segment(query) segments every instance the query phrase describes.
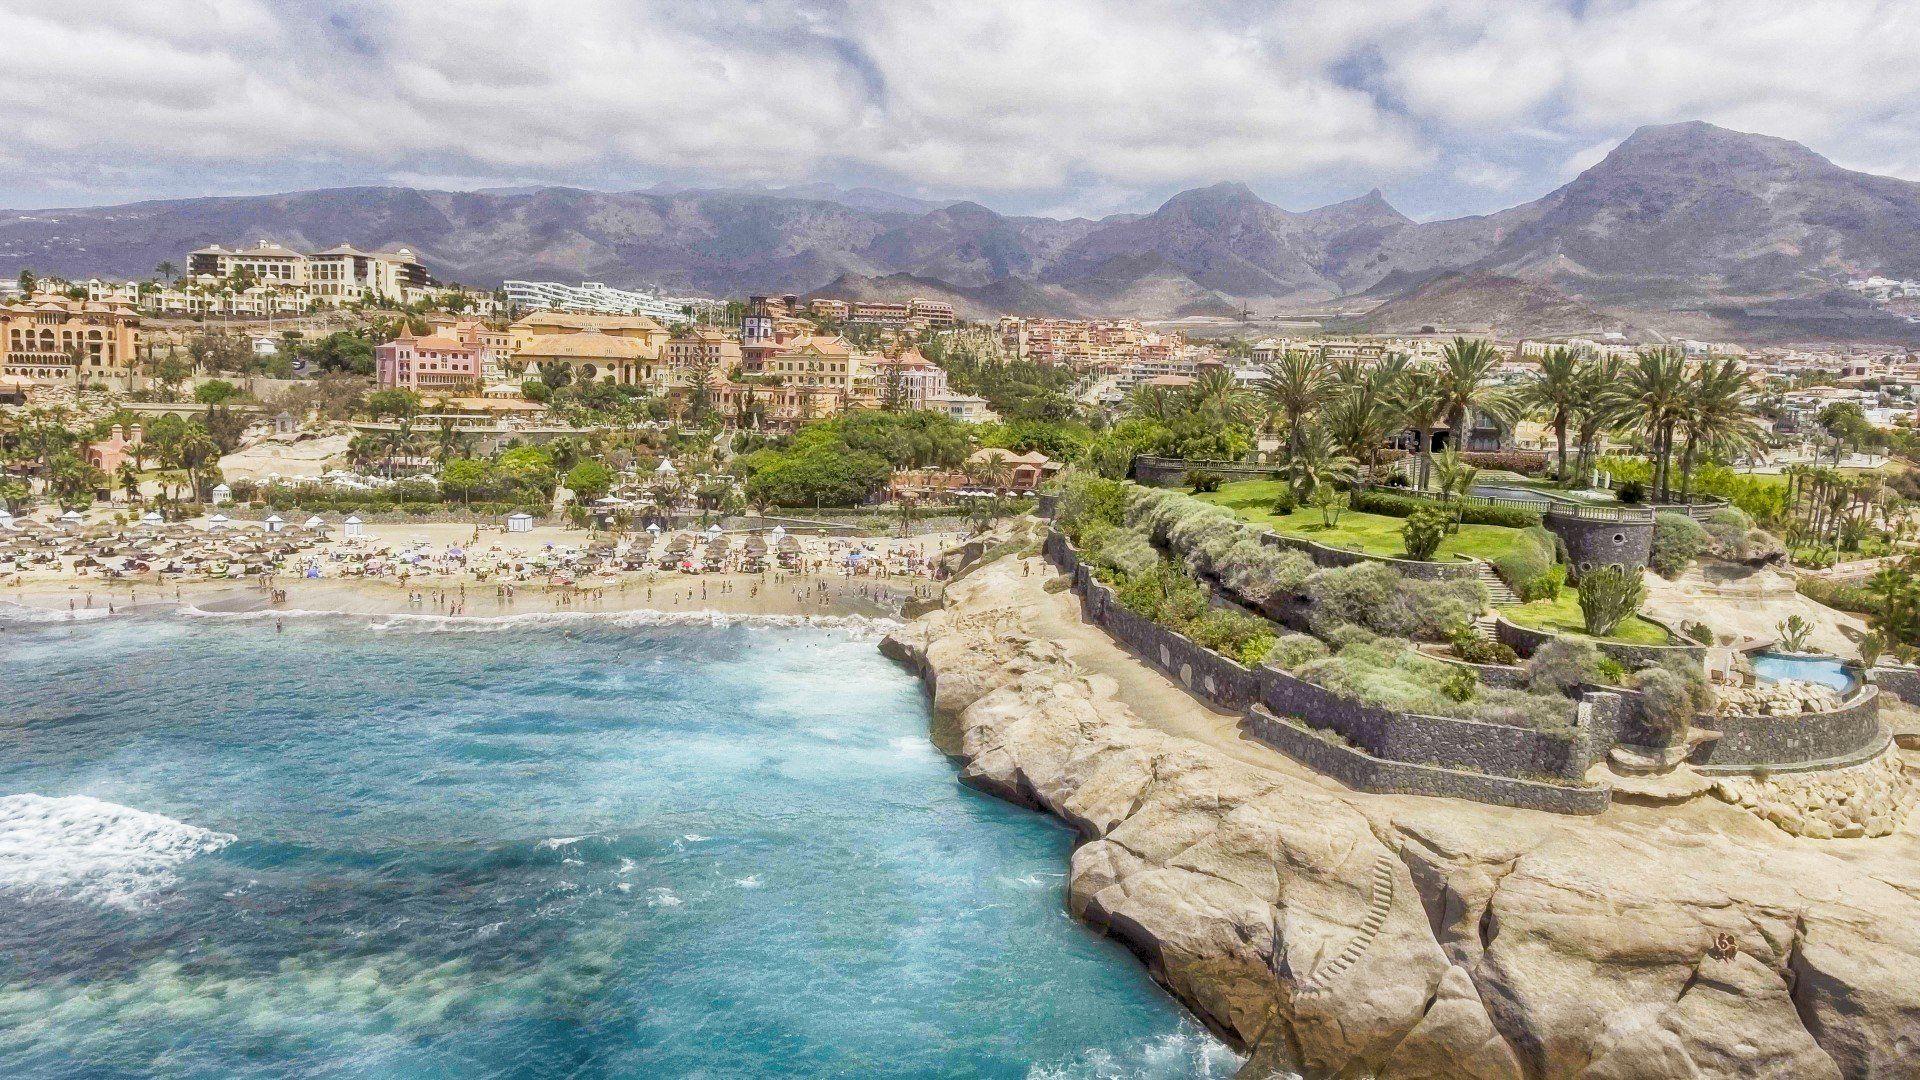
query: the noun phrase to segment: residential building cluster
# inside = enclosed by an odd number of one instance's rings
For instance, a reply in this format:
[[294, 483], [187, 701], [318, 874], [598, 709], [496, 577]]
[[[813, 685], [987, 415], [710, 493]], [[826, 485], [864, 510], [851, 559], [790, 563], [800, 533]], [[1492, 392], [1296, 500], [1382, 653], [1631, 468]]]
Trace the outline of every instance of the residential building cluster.
[[140, 316], [137, 308], [125, 303], [73, 299], [62, 295], [44, 293], [0, 306], [0, 377], [16, 388], [27, 385], [71, 385], [126, 377], [136, 363], [140, 342]]
[[544, 310], [590, 314], [646, 316], [666, 326], [691, 322], [711, 309], [715, 302], [706, 299], [665, 297], [651, 293], [618, 289], [599, 282], [584, 282], [576, 286], [555, 282], [511, 279], [503, 282], [502, 288], [508, 307], [517, 312]]

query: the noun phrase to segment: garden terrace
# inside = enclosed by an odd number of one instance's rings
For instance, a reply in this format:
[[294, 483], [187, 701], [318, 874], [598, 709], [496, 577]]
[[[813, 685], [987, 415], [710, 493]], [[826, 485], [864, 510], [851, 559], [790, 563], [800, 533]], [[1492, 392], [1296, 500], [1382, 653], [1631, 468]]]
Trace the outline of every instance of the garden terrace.
[[[1342, 512], [1336, 525], [1328, 527], [1318, 509], [1304, 506], [1284, 515], [1271, 512], [1274, 503], [1286, 486], [1283, 481], [1261, 480], [1226, 484], [1214, 492], [1197, 495], [1200, 500], [1228, 508], [1245, 521], [1270, 527], [1280, 534], [1300, 537], [1322, 545], [1390, 558], [1404, 558], [1406, 549], [1403, 534], [1405, 518], [1350, 509]], [[1457, 557], [1476, 558], [1496, 563], [1516, 553], [1523, 543], [1519, 529], [1494, 525], [1464, 524], [1443, 540], [1435, 555], [1439, 561]]]
[[[1560, 634], [1567, 634], [1586, 637], [1585, 624], [1575, 591], [1569, 588], [1563, 590], [1558, 599], [1503, 606], [1497, 612], [1501, 617], [1518, 626]], [[1674, 638], [1662, 624], [1637, 614], [1628, 617], [1619, 624], [1611, 634], [1593, 640], [1631, 645], [1662, 646], [1671, 644]]]

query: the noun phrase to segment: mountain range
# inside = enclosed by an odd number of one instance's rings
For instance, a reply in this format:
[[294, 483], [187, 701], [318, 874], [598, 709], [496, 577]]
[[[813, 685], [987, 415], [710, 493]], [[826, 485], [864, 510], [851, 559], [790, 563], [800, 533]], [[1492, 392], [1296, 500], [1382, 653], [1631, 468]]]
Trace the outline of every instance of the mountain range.
[[1270, 204], [1238, 182], [1180, 192], [1151, 213], [1062, 220], [1006, 215], [969, 201], [941, 205], [881, 191], [813, 185], [776, 189], [655, 188], [627, 193], [531, 186], [466, 192], [370, 187], [0, 213], [0, 274], [26, 269], [65, 276], [143, 277], [195, 247], [270, 239], [295, 247], [412, 245], [440, 279], [487, 286], [508, 277], [594, 281], [720, 295], [783, 291], [857, 299], [939, 295], [973, 316], [1001, 313], [1170, 317], [1288, 311], [1363, 312], [1344, 325], [1377, 329], [1490, 328], [1508, 336], [1613, 329], [1646, 336], [1719, 334], [1751, 340], [1851, 339], [1920, 342], [1920, 327], [1843, 291], [1848, 277], [1920, 278], [1920, 184], [1843, 169], [1798, 143], [1694, 122], [1641, 128], [1564, 186], [1538, 199], [1489, 215], [1417, 223], [1393, 208], [1379, 191], [1301, 213]]

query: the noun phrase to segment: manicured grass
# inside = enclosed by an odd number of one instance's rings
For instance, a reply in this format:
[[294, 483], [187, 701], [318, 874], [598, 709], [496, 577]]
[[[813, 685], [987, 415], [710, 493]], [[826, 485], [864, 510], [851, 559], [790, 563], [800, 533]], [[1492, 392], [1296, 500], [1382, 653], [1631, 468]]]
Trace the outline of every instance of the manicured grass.
[[[1196, 497], [1232, 510], [1244, 520], [1268, 526], [1278, 532], [1300, 536], [1325, 545], [1391, 557], [1405, 557], [1405, 546], [1402, 534], [1405, 518], [1350, 511], [1341, 512], [1337, 526], [1327, 528], [1320, 510], [1305, 506], [1287, 515], [1272, 515], [1271, 508], [1283, 485], [1281, 481], [1241, 481], [1223, 486], [1217, 491]], [[1441, 560], [1460, 554], [1493, 560], [1509, 553], [1520, 543], [1520, 530], [1488, 525], [1464, 525], [1443, 541], [1434, 558]]]
[[[1558, 600], [1503, 606], [1498, 609], [1500, 615], [1518, 625], [1586, 636], [1575, 588], [1565, 587]], [[1671, 643], [1669, 634], [1658, 625], [1636, 615], [1622, 622], [1607, 639], [1630, 644], [1663, 645]]]

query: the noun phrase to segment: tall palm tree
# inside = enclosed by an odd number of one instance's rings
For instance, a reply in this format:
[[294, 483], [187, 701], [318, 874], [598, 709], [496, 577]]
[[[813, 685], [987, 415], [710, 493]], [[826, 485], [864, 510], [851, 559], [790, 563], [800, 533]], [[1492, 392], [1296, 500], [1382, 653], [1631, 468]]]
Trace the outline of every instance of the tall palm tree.
[[1744, 364], [1734, 358], [1710, 356], [1692, 371], [1685, 388], [1678, 430], [1684, 440], [1680, 461], [1682, 500], [1690, 500], [1693, 472], [1703, 451], [1731, 457], [1761, 444], [1761, 434], [1748, 401], [1752, 389], [1749, 373]]
[[1165, 386], [1142, 383], [1134, 387], [1129, 393], [1125, 404], [1126, 412], [1132, 416], [1167, 423], [1181, 416], [1184, 406], [1179, 395]]
[[1686, 406], [1688, 367], [1684, 354], [1678, 348], [1661, 346], [1641, 349], [1634, 361], [1624, 366], [1615, 391], [1627, 417], [1645, 433], [1649, 457], [1654, 460], [1654, 487], [1658, 498], [1665, 499], [1671, 494], [1670, 471], [1675, 430], [1683, 418]]
[[1557, 446], [1558, 473], [1562, 484], [1568, 481], [1568, 431], [1580, 392], [1584, 366], [1589, 360], [1585, 349], [1561, 346], [1550, 349], [1541, 359], [1537, 376], [1522, 388], [1519, 395], [1521, 404], [1530, 412], [1545, 419], [1554, 429]]
[[1334, 365], [1332, 379], [1335, 388], [1332, 400], [1322, 409], [1322, 424], [1346, 454], [1365, 463], [1370, 475], [1377, 467], [1380, 450], [1386, 441], [1405, 426], [1405, 416], [1401, 407], [1401, 385], [1411, 365], [1406, 354], [1393, 353], [1375, 365], [1367, 365], [1353, 359]]
[[1252, 397], [1235, 379], [1232, 373], [1222, 368], [1213, 368], [1199, 374], [1185, 394], [1189, 409], [1218, 423], [1239, 424], [1247, 420], [1252, 410]]
[[1326, 483], [1351, 483], [1357, 478], [1358, 464], [1355, 458], [1343, 452], [1340, 446], [1323, 424], [1311, 424], [1301, 431], [1297, 444], [1277, 470], [1282, 478], [1289, 483], [1296, 500], [1303, 501], [1311, 497], [1317, 488]]
[[1452, 444], [1464, 452], [1469, 418], [1477, 412], [1501, 423], [1510, 422], [1518, 409], [1513, 394], [1493, 380], [1494, 369], [1502, 362], [1502, 355], [1489, 339], [1456, 337], [1444, 349], [1438, 373], [1438, 389], [1444, 403]]
[[1601, 435], [1618, 425], [1622, 416], [1621, 403], [1615, 392], [1623, 362], [1617, 357], [1610, 356], [1588, 361], [1580, 368], [1570, 411], [1576, 457], [1574, 476], [1584, 481], [1596, 461]]
[[1289, 456], [1297, 451], [1302, 437], [1301, 422], [1325, 402], [1333, 389], [1333, 380], [1330, 372], [1317, 356], [1305, 351], [1288, 351], [1277, 360], [1266, 365], [1259, 389], [1267, 404], [1269, 416], [1283, 420], [1287, 429], [1287, 452]]
[[1398, 412], [1404, 419], [1405, 424], [1418, 433], [1418, 450], [1421, 456], [1417, 487], [1422, 490], [1427, 487], [1433, 466], [1432, 452], [1438, 428], [1445, 422], [1450, 407], [1432, 367], [1422, 364], [1412, 369], [1408, 377], [1402, 380], [1395, 400]]

